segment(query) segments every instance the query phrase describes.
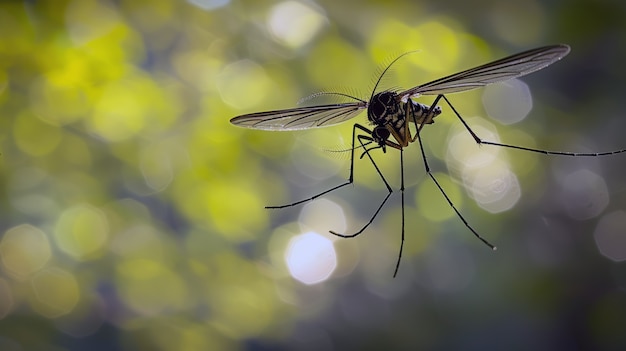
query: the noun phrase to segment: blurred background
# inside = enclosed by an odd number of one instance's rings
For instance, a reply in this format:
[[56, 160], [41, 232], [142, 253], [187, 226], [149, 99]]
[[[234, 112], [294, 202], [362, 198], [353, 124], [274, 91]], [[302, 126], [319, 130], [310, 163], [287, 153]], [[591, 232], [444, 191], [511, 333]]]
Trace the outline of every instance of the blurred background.
[[[432, 171], [468, 222], [499, 249], [493, 253], [464, 226], [426, 175], [417, 143], [405, 149], [407, 223], [403, 260], [397, 278], [391, 278], [400, 246], [399, 152], [372, 153], [395, 192], [365, 233], [350, 240], [329, 236], [329, 230], [352, 234], [366, 224], [388, 191], [367, 159], [355, 161], [355, 183], [308, 203], [276, 211], [263, 207], [299, 201], [346, 181], [349, 173], [349, 149], [353, 122], [367, 124], [365, 114], [335, 127], [295, 132], [267, 132], [234, 127], [228, 120], [240, 114], [298, 106], [298, 100], [318, 91], [342, 92], [367, 100], [384, 65], [405, 51], [420, 50], [398, 61], [384, 79], [382, 88], [407, 88], [524, 50], [555, 43], [568, 43], [573, 51], [560, 62], [524, 78], [448, 97], [478, 135], [487, 140], [550, 150], [588, 152], [626, 149], [624, 87], [626, 83], [626, 3], [618, 0], [584, 1], [351, 1], [131, 0], [17, 1], [0, 2], [0, 350], [326, 350], [356, 349], [521, 350], [623, 350], [626, 346], [626, 154], [587, 158], [548, 156], [475, 144], [446, 104], [441, 115], [421, 132]], [[430, 105], [434, 97], [421, 97], [418, 101]], [[323, 99], [311, 99], [304, 104], [324, 103]]]

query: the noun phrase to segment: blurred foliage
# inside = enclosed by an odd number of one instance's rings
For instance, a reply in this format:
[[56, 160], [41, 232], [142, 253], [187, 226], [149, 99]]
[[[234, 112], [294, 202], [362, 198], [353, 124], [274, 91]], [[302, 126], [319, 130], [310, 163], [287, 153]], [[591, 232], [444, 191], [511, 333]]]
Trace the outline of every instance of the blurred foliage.
[[[524, 79], [533, 93], [534, 107], [527, 119], [511, 127], [487, 121], [480, 89], [450, 98], [468, 120], [510, 144], [576, 151], [623, 149], [625, 68], [626, 3], [617, 0], [533, 1], [374, 1], [129, 0], [17, 1], [0, 2], [0, 350], [161, 350], [382, 349], [624, 349], [626, 313], [626, 211], [625, 157], [571, 159], [502, 151], [500, 156], [520, 181], [521, 198], [508, 212], [482, 210], [454, 164], [447, 163], [450, 142], [461, 128], [446, 107], [435, 125], [424, 128], [425, 148], [434, 171], [461, 212], [481, 234], [500, 247], [496, 255], [484, 249], [450, 209], [424, 173], [416, 144], [405, 151], [407, 183], [407, 234], [404, 259], [398, 279], [390, 279], [399, 244], [400, 216], [397, 193], [371, 226], [359, 239], [334, 241], [339, 264], [331, 279], [316, 285], [303, 285], [290, 276], [284, 259], [289, 240], [309, 226], [335, 229], [319, 211], [298, 219], [299, 207], [270, 211], [263, 206], [297, 201], [345, 180], [349, 165], [346, 153], [325, 152], [349, 148], [352, 124], [295, 133], [272, 133], [232, 127], [228, 119], [244, 113], [292, 107], [301, 98], [318, 91], [340, 91], [368, 99], [381, 65], [406, 51], [421, 50], [398, 63], [383, 81], [384, 87], [409, 87], [531, 47], [560, 42], [571, 44], [573, 51], [564, 61]], [[356, 162], [355, 185], [324, 196], [342, 207], [349, 232], [365, 223], [385, 195], [384, 185], [366, 160]], [[395, 190], [399, 180], [398, 153], [375, 154], [375, 159]]]

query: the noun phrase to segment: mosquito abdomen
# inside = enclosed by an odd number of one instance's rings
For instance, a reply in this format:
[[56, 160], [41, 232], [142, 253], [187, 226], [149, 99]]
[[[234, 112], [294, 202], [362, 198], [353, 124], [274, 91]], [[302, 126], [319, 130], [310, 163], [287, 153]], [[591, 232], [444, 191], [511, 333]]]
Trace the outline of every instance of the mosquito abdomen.
[[414, 118], [409, 119], [411, 122], [415, 122], [419, 125], [424, 124], [430, 124], [434, 123], [434, 118], [439, 115], [442, 111], [440, 106], [435, 106], [431, 112], [431, 107], [427, 105], [419, 103], [409, 99], [409, 103], [413, 104], [412, 111]]

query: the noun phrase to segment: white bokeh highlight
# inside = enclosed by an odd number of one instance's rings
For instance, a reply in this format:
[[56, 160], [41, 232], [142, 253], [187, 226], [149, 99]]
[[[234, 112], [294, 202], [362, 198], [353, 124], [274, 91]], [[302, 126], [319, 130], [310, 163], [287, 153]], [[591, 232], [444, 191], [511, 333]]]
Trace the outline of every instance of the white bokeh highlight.
[[518, 202], [521, 197], [521, 190], [517, 176], [509, 170], [508, 166], [502, 162], [494, 162], [493, 164], [464, 174], [464, 182], [471, 195], [479, 206], [490, 213], [498, 213], [506, 211], [510, 209]]
[[489, 116], [495, 120], [506, 125], [517, 123], [526, 118], [533, 106], [532, 96], [528, 87], [525, 83], [517, 79], [511, 79], [501, 83], [489, 85], [484, 89], [482, 99], [484, 108]]
[[[459, 175], [468, 194], [480, 207], [491, 213], [499, 213], [509, 210], [517, 204], [521, 197], [521, 189], [517, 176], [511, 171], [507, 156], [502, 147], [492, 146], [478, 146], [467, 130], [463, 128], [458, 128], [450, 135], [446, 161], [449, 169]], [[484, 120], [474, 119], [468, 119], [468, 123], [477, 135], [484, 140], [495, 142], [501, 142], [494, 126]]]
[[604, 215], [598, 223], [594, 233], [594, 238], [598, 249], [600, 253], [612, 261], [620, 262], [626, 260], [626, 211], [620, 210]]
[[285, 255], [285, 259], [290, 275], [295, 279], [305, 284], [310, 285], [317, 284], [328, 279], [337, 267], [337, 261], [336, 252], [332, 241], [326, 237], [314, 232], [309, 232], [293, 237], [289, 242]]
[[561, 185], [564, 194], [562, 200], [569, 216], [574, 219], [583, 220], [593, 218], [601, 214], [608, 206], [610, 197], [606, 183], [601, 176], [587, 169], [581, 169], [567, 175]]
[[273, 7], [268, 17], [267, 22], [268, 29], [277, 42], [291, 48], [296, 49], [305, 45], [321, 30], [327, 21], [326, 17], [322, 10], [316, 7], [311, 3], [305, 3], [293, 1], [286, 1], [278, 4]]
[[[298, 221], [303, 232], [312, 231], [319, 233], [327, 233], [331, 230], [340, 233], [346, 232], [347, 227], [346, 218], [342, 207], [330, 200], [326, 199], [317, 199], [306, 204], [301, 211]], [[340, 238], [333, 236], [329, 239], [333, 241]]]

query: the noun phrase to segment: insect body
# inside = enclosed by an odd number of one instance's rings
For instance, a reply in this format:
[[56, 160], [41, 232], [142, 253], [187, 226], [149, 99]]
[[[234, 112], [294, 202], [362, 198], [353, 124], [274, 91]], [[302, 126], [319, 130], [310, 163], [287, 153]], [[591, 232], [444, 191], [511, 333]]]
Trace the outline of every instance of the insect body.
[[[431, 171], [425, 155], [420, 134], [424, 125], [431, 124], [442, 111], [438, 104], [441, 100], [445, 101], [452, 111], [478, 144], [497, 146], [549, 155], [578, 156], [595, 156], [610, 155], [625, 152], [626, 149], [599, 153], [580, 153], [551, 151], [486, 141], [477, 136], [449, 101], [446, 95], [473, 89], [497, 82], [523, 76], [541, 69], [559, 60], [569, 53], [570, 49], [568, 45], [560, 44], [533, 49], [451, 75], [402, 91], [388, 91], [376, 92], [376, 88], [384, 75], [395, 62], [409, 53], [404, 54], [392, 61], [382, 73], [378, 80], [368, 101], [341, 93], [324, 93], [338, 95], [355, 101], [351, 102], [303, 107], [242, 115], [231, 119], [231, 123], [238, 126], [256, 129], [279, 131], [297, 130], [334, 125], [351, 119], [366, 109], [371, 128], [355, 123], [353, 127], [352, 138], [350, 173], [348, 180], [344, 183], [331, 188], [309, 198], [281, 206], [269, 206], [265, 208], [283, 208], [297, 205], [312, 200], [353, 183], [354, 169], [354, 150], [360, 148], [364, 150], [360, 157], [368, 157], [389, 192], [370, 219], [360, 230], [350, 234], [345, 234], [329, 231], [333, 234], [342, 237], [354, 237], [362, 233], [373, 221], [387, 201], [393, 190], [370, 155], [370, 151], [381, 148], [384, 153], [389, 146], [400, 151], [402, 214], [401, 245], [393, 276], [397, 274], [402, 254], [405, 229], [403, 149], [411, 143], [418, 142], [426, 171], [448, 203], [469, 230], [486, 245], [495, 250], [494, 246], [480, 236], [461, 214], [454, 205]], [[429, 106], [415, 102], [413, 99], [425, 95], [436, 95], [434, 102]]]
[[[416, 127], [422, 124], [431, 124], [435, 121], [433, 119], [441, 113], [441, 109], [438, 105], [431, 109], [429, 106], [418, 103], [410, 99], [406, 102], [398, 101], [396, 93], [387, 91], [381, 93], [375, 94], [370, 101], [368, 109], [368, 120], [375, 126], [372, 132], [372, 141], [385, 151], [385, 146], [389, 146], [398, 149], [408, 146], [410, 142], [415, 141], [411, 137], [409, 126], [412, 121]], [[389, 140], [392, 135], [396, 142]]]

